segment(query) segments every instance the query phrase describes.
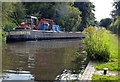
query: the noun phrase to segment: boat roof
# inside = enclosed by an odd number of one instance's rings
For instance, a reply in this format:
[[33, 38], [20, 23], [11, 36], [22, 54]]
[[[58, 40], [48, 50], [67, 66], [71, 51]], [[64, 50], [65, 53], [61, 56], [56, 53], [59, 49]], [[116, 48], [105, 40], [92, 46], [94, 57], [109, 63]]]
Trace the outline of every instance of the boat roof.
[[37, 19], [37, 17], [33, 16], [27, 16], [24, 18], [33, 18]]

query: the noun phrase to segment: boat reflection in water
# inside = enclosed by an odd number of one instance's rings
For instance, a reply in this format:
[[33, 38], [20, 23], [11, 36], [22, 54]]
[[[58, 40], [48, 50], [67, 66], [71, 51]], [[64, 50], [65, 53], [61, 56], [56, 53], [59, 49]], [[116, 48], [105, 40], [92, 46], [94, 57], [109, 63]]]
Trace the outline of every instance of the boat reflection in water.
[[3, 47], [3, 54], [2, 52], [3, 60], [3, 79], [6, 80], [54, 80], [57, 75], [63, 73], [61, 72], [65, 69], [74, 69], [76, 66], [77, 65], [73, 62], [75, 58], [74, 53], [75, 53], [79, 50], [82, 50], [81, 45], [82, 47], [81, 40], [50, 40], [44, 40], [42, 41], [28, 41], [24, 42], [8, 43], [4, 46]]

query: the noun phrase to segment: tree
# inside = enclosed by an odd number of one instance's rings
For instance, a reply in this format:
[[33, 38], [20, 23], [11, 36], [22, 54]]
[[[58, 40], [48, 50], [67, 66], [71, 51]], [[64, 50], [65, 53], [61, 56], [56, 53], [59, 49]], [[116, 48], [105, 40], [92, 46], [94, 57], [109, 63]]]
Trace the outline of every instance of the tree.
[[76, 31], [77, 30], [79, 25], [80, 25], [81, 19], [80, 14], [81, 16], [81, 11], [78, 10], [80, 9], [73, 7], [75, 6], [71, 6], [74, 4], [68, 3], [62, 3], [60, 4], [59, 5], [58, 3], [57, 8], [55, 12], [53, 20], [54, 18], [56, 22], [60, 25], [62, 25], [62, 27], [64, 27], [66, 31]]
[[112, 12], [112, 16], [116, 16], [116, 15], [120, 16], [120, 1], [115, 0], [113, 4], [114, 8], [115, 8]]
[[12, 5], [16, 3], [11, 2], [7, 3], [8, 2], [3, 2], [2, 5], [2, 22], [3, 26], [11, 19], [10, 16], [12, 16], [13, 12], [15, 11], [15, 7]]
[[[82, 13], [80, 16], [82, 17], [82, 21], [81, 22], [80, 27], [85, 28], [89, 26], [93, 21], [94, 23], [94, 19], [95, 19], [93, 11], [96, 11], [94, 9], [95, 7], [92, 3], [88, 1], [89, 2], [75, 2], [74, 6], [78, 8], [79, 8], [79, 9]], [[77, 29], [80, 30], [82, 29]]]
[[16, 2], [18, 3], [14, 4], [15, 10], [12, 16], [10, 17], [14, 19], [15, 19], [15, 20], [18, 26], [22, 21], [23, 23], [23, 20], [26, 14], [24, 5], [20, 2]]
[[100, 22], [100, 26], [105, 27], [107, 30], [109, 26], [112, 22], [112, 19], [110, 18], [104, 18], [106, 19], [101, 19]]
[[119, 36], [120, 34], [120, 1], [115, 1], [113, 5], [115, 8], [112, 12], [112, 16], [114, 20], [111, 24], [110, 26], [110, 30], [114, 31], [113, 32], [118, 34]]
[[55, 7], [55, 3], [53, 2], [48, 3], [44, 2], [36, 2], [38, 3], [34, 2], [25, 2], [23, 3], [25, 6], [27, 15], [32, 15], [36, 16], [40, 19], [45, 18], [51, 19], [53, 16], [55, 9], [54, 5]]
[[16, 24], [13, 22], [16, 21], [12, 18], [11, 17], [13, 14], [15, 10], [14, 4], [16, 3], [14, 2], [3, 2], [2, 5], [2, 26], [5, 28], [3, 28], [5, 31], [11, 29], [15, 28]]
[[17, 24], [18, 25], [19, 24], [25, 15], [24, 8], [22, 4], [23, 3], [11, 2], [3, 2], [2, 5], [2, 25], [4, 28], [4, 30], [7, 30], [15, 28]]
[[78, 27], [81, 21], [80, 13], [81, 15], [81, 13], [78, 8], [76, 8], [72, 5], [75, 3], [71, 2], [59, 2], [57, 3], [53, 2], [47, 3], [43, 2], [45, 3], [24, 3], [25, 6], [27, 10], [26, 11], [28, 15], [33, 15], [39, 17], [39, 19], [41, 19], [45, 18], [54, 20], [56, 23], [57, 24], [61, 26], [62, 28], [64, 27], [66, 31], [76, 30]]

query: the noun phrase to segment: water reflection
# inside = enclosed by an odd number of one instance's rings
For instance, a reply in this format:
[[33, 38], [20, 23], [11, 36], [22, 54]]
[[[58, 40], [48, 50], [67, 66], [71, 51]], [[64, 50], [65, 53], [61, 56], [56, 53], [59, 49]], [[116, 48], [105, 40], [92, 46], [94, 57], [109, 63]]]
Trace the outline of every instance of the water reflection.
[[30, 41], [24, 42], [10, 43], [6, 44], [6, 46], [7, 47], [3, 48], [3, 79], [14, 80], [32, 80], [30, 79], [39, 80], [54, 80], [57, 75], [62, 73], [61, 72], [65, 69], [73, 69], [77, 66], [76, 65], [73, 61], [74, 61], [76, 56], [73, 54], [79, 50], [83, 50], [79, 47], [81, 47], [80, 42], [82, 41], [78, 40], [57, 40], [53, 41], [46, 40], [48, 41]]

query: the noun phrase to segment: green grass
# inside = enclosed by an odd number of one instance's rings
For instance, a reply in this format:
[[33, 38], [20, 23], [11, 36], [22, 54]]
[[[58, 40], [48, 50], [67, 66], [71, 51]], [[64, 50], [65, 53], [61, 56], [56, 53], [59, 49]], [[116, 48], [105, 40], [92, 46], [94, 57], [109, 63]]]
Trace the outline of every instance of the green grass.
[[103, 70], [103, 68], [107, 68], [111, 71], [120, 71], [120, 68], [118, 66], [118, 62], [106, 62], [108, 63], [104, 63], [100, 64], [102, 63], [97, 63], [95, 66], [96, 69], [99, 70]]
[[92, 82], [96, 82], [97, 79], [99, 82], [103, 82], [101, 81], [106, 82], [112, 82], [116, 81], [117, 82], [119, 79], [120, 81], [120, 77], [116, 76], [110, 76], [98, 75], [93, 75], [92, 78]]

